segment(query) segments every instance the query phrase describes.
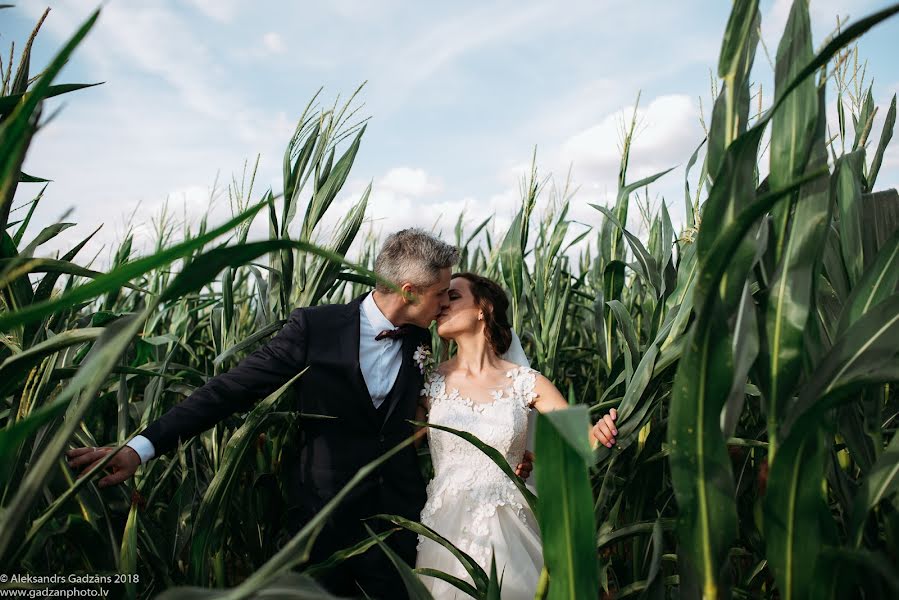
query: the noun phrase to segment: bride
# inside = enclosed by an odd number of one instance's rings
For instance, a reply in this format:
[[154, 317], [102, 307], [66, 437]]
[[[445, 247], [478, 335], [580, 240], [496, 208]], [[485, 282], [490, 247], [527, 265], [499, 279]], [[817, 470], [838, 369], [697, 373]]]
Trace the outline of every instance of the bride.
[[[501, 452], [512, 466], [519, 463], [525, 451], [528, 433], [528, 414], [532, 408], [542, 413], [569, 407], [567, 402], [547, 378], [527, 366], [527, 360], [507, 319], [508, 300], [502, 288], [492, 280], [470, 273], [455, 273], [449, 289], [449, 307], [436, 319], [439, 337], [456, 342], [456, 355], [433, 370], [425, 381], [418, 419], [468, 432]], [[491, 554], [495, 553], [497, 574], [506, 573], [502, 581], [502, 600], [534, 597], [543, 562], [538, 522], [516, 486], [494, 462], [470, 443], [451, 433], [431, 428], [427, 432], [435, 475], [427, 486], [427, 499], [420, 522], [436, 531], [490, 573]], [[436, 569], [474, 584], [460, 562], [444, 547], [425, 536], [419, 536], [416, 568]], [[465, 597], [460, 589], [437, 577], [419, 576], [436, 600]], [[617, 434], [614, 409], [593, 427], [591, 437], [611, 448]]]

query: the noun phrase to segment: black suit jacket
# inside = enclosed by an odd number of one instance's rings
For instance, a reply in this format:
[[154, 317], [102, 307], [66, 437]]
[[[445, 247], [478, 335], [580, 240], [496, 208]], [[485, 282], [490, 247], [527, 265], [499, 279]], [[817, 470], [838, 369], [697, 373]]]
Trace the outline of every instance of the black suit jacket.
[[[306, 366], [310, 368], [294, 383], [303, 413], [331, 416], [335, 419], [299, 419], [299, 453], [294, 460], [285, 460], [283, 465], [303, 521], [313, 515], [345, 485], [359, 469], [414, 433], [406, 419], [414, 419], [423, 378], [412, 356], [419, 344], [430, 345], [430, 331], [416, 327], [402, 339], [402, 365], [393, 389], [385, 402], [390, 402], [386, 419], [379, 420], [359, 365], [360, 306], [365, 294], [346, 304], [297, 308], [291, 312], [289, 320], [276, 336], [229, 371], [215, 377], [140, 432], [153, 443], [157, 457], [176, 448], [179, 439], [183, 441], [206, 430], [233, 413], [249, 411], [254, 404], [277, 389]], [[393, 513], [418, 521], [425, 499], [425, 484], [421, 475], [414, 446], [410, 445], [394, 456], [373, 475], [353, 490], [331, 521], [336, 544], [357, 542], [363, 530], [358, 519], [382, 512]]]

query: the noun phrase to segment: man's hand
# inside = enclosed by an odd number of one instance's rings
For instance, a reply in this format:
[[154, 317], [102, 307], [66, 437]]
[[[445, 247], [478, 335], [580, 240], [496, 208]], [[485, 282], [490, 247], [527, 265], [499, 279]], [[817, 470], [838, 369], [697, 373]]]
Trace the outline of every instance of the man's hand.
[[[131, 447], [125, 446], [105, 465], [104, 470], [111, 471], [111, 473], [102, 478], [97, 484], [101, 488], [121, 483], [133, 476], [141, 462], [139, 455]], [[69, 466], [74, 469], [88, 464], [77, 477], [80, 478], [112, 452], [116, 449], [112, 447], [83, 447], [66, 451]]]
[[615, 437], [618, 433], [614, 423], [617, 418], [617, 412], [615, 408], [611, 408], [609, 413], [602, 417], [592, 428], [592, 435], [599, 443], [604, 445], [610, 449], [615, 442]]
[[516, 468], [515, 473], [523, 479], [527, 479], [530, 475], [533, 467], [534, 454], [526, 450], [521, 463]]

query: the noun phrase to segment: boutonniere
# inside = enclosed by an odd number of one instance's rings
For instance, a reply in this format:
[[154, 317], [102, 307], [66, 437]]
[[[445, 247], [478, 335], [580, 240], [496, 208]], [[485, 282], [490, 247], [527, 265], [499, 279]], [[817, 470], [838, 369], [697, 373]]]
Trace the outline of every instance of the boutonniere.
[[413, 355], [413, 359], [416, 363], [420, 371], [426, 378], [434, 366], [434, 363], [431, 350], [429, 346], [423, 343], [416, 348], [416, 349]]

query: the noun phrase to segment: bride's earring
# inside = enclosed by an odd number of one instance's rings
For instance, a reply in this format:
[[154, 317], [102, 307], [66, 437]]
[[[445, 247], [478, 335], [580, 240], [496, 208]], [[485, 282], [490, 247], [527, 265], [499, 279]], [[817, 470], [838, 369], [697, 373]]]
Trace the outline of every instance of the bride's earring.
[[483, 320], [483, 313], [479, 313], [478, 319], [479, 321]]

